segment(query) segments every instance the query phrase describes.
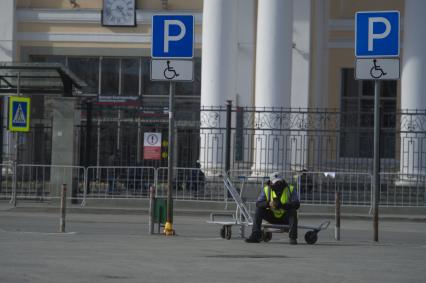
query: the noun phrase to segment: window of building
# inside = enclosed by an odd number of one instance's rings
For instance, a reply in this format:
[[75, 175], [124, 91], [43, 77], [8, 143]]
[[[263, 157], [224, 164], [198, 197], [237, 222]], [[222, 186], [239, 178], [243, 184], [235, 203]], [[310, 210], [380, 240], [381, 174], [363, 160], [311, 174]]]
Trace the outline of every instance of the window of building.
[[98, 92], [99, 86], [99, 58], [87, 57], [68, 57], [66, 61], [68, 68], [76, 74], [76, 76], [82, 79], [87, 83], [90, 88], [94, 90], [95, 93]]
[[121, 60], [121, 95], [126, 96], [135, 96], [139, 95], [139, 87], [140, 65], [140, 58], [126, 58]]
[[142, 60], [142, 94], [145, 95], [168, 95], [169, 93], [169, 83], [167, 82], [155, 81], [151, 81], [150, 76], [150, 66], [151, 58], [147, 57], [143, 57]]
[[[369, 158], [373, 158], [374, 132], [374, 81], [361, 81], [355, 80], [354, 69], [345, 67], [342, 71], [341, 121], [340, 122], [340, 157]], [[395, 158], [395, 123], [396, 102], [397, 86], [396, 81], [381, 81], [381, 97], [380, 101], [381, 109], [381, 158]]]
[[40, 55], [32, 55], [30, 56], [30, 60], [31, 62], [46, 63], [60, 63], [64, 65], [66, 65], [66, 57], [64, 56], [60, 56], [52, 55], [48, 56]]
[[[140, 95], [144, 96], [165, 95], [169, 94], [169, 82], [150, 81], [150, 71], [151, 57], [121, 57], [123, 58], [107, 57], [61, 56], [55, 55], [30, 55], [30, 62], [55, 62], [62, 63], [68, 67], [80, 78], [84, 80], [93, 90], [103, 96], [136, 96]], [[194, 78], [193, 82], [176, 82], [176, 96], [181, 95], [199, 97], [201, 92], [201, 58], [193, 58], [194, 64]], [[99, 78], [101, 82], [99, 85]]]
[[106, 57], [101, 59], [101, 89], [100, 94], [107, 96], [119, 96], [119, 84], [120, 60], [116, 58], [110, 58]]
[[[167, 166], [167, 156], [159, 161], [143, 160], [143, 134], [147, 131], [155, 131], [162, 132], [163, 139], [167, 139], [168, 129], [168, 104], [169, 82], [155, 82], [150, 80], [150, 71], [151, 57], [105, 57], [41, 55], [29, 55], [30, 62], [57, 62], [65, 65], [92, 88], [92, 92], [104, 96], [141, 96], [137, 104], [115, 105], [94, 105], [92, 116], [92, 129], [90, 137], [90, 150], [86, 152], [86, 115], [84, 106], [82, 109], [80, 131], [80, 161], [85, 162], [88, 158], [90, 165], [107, 165], [112, 153], [115, 152], [114, 161], [117, 165]], [[176, 82], [176, 93], [175, 108], [181, 110], [176, 113], [176, 120], [199, 121], [199, 114], [201, 86], [201, 58], [194, 58], [194, 82]], [[180, 147], [177, 153], [179, 166], [193, 166], [198, 158], [198, 147], [189, 144], [185, 147]], [[196, 140], [195, 137], [199, 136], [199, 130], [195, 128], [188, 128], [182, 129], [178, 127], [178, 133], [179, 142], [186, 143]], [[89, 156], [84, 155], [89, 151]]]

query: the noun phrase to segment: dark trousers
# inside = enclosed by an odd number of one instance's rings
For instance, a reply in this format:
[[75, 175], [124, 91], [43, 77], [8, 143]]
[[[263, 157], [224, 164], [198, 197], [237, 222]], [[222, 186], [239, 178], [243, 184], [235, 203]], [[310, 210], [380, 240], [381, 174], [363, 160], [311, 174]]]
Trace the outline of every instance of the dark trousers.
[[115, 192], [115, 182], [114, 178], [109, 178], [108, 181], [108, 193], [111, 194]]
[[275, 218], [272, 211], [270, 209], [262, 208], [256, 208], [255, 215], [253, 221], [252, 236], [260, 238], [261, 232], [261, 228], [262, 220], [265, 220], [271, 224], [276, 224], [289, 225], [289, 238], [293, 239], [297, 239], [297, 228], [298, 224], [297, 215], [297, 210], [293, 209], [287, 210], [283, 218]]

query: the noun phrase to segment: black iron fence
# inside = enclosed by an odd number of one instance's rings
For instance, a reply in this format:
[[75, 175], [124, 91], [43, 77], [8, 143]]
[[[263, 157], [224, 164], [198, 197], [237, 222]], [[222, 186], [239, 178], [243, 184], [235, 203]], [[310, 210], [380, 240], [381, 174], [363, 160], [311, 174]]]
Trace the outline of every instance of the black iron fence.
[[[201, 165], [201, 169], [221, 172], [225, 170], [250, 170], [254, 172], [269, 172], [273, 170], [313, 171], [372, 172], [373, 142], [373, 112], [344, 113], [334, 109], [300, 109], [235, 107], [229, 105], [220, 107], [202, 107], [200, 112], [178, 107], [176, 117], [176, 143], [175, 147], [176, 167], [196, 168]], [[81, 123], [74, 128], [77, 139], [75, 159], [75, 166], [147, 166], [156, 168], [167, 166], [168, 146], [168, 115], [167, 108], [129, 108], [94, 109], [90, 116], [83, 107], [81, 111]], [[426, 174], [426, 111], [411, 111], [405, 110], [391, 113], [385, 112], [381, 114], [381, 172], [409, 174]], [[18, 139], [18, 163], [31, 164], [50, 164], [51, 148], [51, 120], [38, 120], [31, 128], [30, 133], [20, 133]], [[162, 134], [161, 155], [158, 160], [146, 160], [144, 154], [143, 138], [146, 132], [157, 132]], [[2, 161], [11, 160], [15, 143], [3, 128]]]
[[[226, 163], [230, 164], [230, 169], [249, 169], [253, 171], [292, 170], [355, 172], [371, 172], [373, 165], [373, 112], [344, 113], [337, 110], [325, 109], [243, 108], [239, 107], [203, 108], [200, 123], [200, 158], [203, 168], [212, 169], [221, 168], [225, 169]], [[381, 132], [380, 136], [381, 166], [381, 172], [400, 172], [406, 174], [424, 174], [426, 170], [426, 111], [401, 111], [396, 113], [381, 112]], [[231, 121], [227, 121], [226, 117], [231, 117]]]

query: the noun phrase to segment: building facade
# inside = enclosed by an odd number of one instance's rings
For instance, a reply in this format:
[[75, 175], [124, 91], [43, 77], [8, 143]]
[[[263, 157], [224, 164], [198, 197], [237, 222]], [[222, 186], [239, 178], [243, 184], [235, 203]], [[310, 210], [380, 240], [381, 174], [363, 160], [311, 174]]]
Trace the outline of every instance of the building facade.
[[[354, 80], [354, 16], [356, 11], [397, 10], [401, 12], [401, 80], [383, 82], [381, 104], [386, 122], [382, 125], [390, 134], [383, 134], [382, 158], [394, 161], [393, 167], [405, 173], [426, 173], [426, 138], [422, 124], [426, 103], [426, 99], [422, 92], [426, 82], [425, 37], [421, 28], [426, 22], [420, 11], [426, 10], [426, 2], [419, 0], [372, 1], [332, 0], [136, 0], [135, 26], [119, 27], [102, 24], [102, 11], [105, 0], [54, 1], [42, 0], [10, 0], [1, 2], [0, 62], [61, 62], [86, 82], [98, 97], [97, 101], [75, 101], [75, 132], [73, 164], [106, 165], [109, 156], [114, 152], [120, 165], [148, 165], [163, 166], [167, 161], [165, 150], [162, 161], [143, 161], [143, 133], [161, 131], [166, 148], [168, 96], [168, 83], [150, 81], [151, 19], [154, 14], [190, 14], [195, 16], [194, 83], [176, 83], [177, 134], [176, 153], [176, 166], [193, 167], [198, 159], [206, 171], [223, 170], [226, 157], [225, 142], [226, 112], [221, 110], [229, 100], [236, 109], [246, 109], [241, 119], [253, 122], [249, 133], [244, 132], [243, 154], [237, 158], [236, 150], [232, 148], [232, 161], [238, 168], [261, 172], [272, 170], [326, 169], [334, 166], [310, 166], [325, 158], [314, 156], [319, 152], [326, 152], [328, 161], [332, 160], [337, 168], [340, 160], [370, 163], [372, 156], [372, 134], [373, 82]], [[54, 103], [46, 97], [34, 99], [33, 126], [38, 125], [38, 132], [26, 137], [34, 144], [43, 142], [48, 149], [51, 144], [52, 127], [48, 125]], [[285, 120], [322, 120], [327, 111], [339, 114], [333, 129], [323, 126], [319, 131], [310, 132], [312, 123], [302, 128], [287, 127]], [[21, 160], [32, 163], [50, 163], [49, 150], [44, 155], [35, 147], [22, 149]], [[11, 155], [12, 137], [5, 132], [3, 140], [4, 159]], [[235, 109], [232, 127], [238, 129], [238, 115]], [[328, 130], [335, 130], [330, 136], [321, 140], [320, 134]], [[237, 135], [233, 135], [231, 144], [237, 144]], [[404, 128], [415, 129], [415, 134]]]

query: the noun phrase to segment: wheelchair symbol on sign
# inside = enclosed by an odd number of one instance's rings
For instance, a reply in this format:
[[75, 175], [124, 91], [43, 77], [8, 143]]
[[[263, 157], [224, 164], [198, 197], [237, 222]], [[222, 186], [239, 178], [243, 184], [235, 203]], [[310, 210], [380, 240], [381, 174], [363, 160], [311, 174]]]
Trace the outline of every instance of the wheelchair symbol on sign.
[[173, 67], [170, 66], [170, 62], [168, 59], [167, 63], [167, 67], [164, 71], [164, 76], [165, 78], [170, 80], [175, 78], [179, 76], [178, 72], [177, 74]]
[[388, 73], [385, 73], [381, 67], [376, 64], [377, 62], [377, 60], [375, 58], [373, 61], [373, 66], [370, 70], [370, 74], [373, 78], [378, 79], [387, 74]]

